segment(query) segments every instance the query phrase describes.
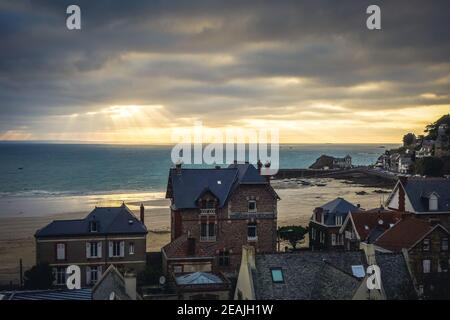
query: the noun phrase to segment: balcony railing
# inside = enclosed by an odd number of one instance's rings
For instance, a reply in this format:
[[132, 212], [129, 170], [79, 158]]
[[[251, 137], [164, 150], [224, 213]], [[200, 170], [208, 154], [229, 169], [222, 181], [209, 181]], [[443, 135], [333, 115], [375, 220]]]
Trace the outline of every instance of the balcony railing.
[[216, 241], [216, 236], [201, 236], [200, 239], [200, 241], [207, 242], [212, 242]]
[[205, 215], [212, 215], [216, 214], [216, 209], [214, 208], [201, 208], [200, 210], [200, 214]]

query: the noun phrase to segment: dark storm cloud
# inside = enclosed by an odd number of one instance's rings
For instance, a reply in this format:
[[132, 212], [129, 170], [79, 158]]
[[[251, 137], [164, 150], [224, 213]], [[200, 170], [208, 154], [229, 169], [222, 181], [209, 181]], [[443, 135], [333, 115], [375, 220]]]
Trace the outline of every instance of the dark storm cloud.
[[[423, 105], [431, 102], [420, 94], [431, 93], [437, 95], [432, 104], [449, 104], [450, 62], [450, 31], [448, 20], [450, 1], [376, 1], [382, 9], [382, 31], [368, 31], [365, 26], [365, 8], [374, 1], [92, 1], [34, 1], [1, 1], [0, 6], [0, 132], [20, 126], [37, 126], [41, 117], [85, 112], [94, 108], [116, 104], [161, 104], [179, 117], [208, 114], [211, 119], [220, 114], [225, 115], [224, 121], [231, 120], [244, 105], [247, 109], [243, 114], [272, 113], [285, 117], [293, 111], [285, 106], [296, 106], [295, 112], [302, 112], [318, 101], [328, 101], [352, 110], [383, 110]], [[68, 31], [65, 26], [66, 6], [77, 3], [82, 9], [82, 31]], [[266, 84], [263, 79], [298, 78], [305, 82], [284, 86]], [[357, 91], [358, 85], [382, 83], [375, 91]]]

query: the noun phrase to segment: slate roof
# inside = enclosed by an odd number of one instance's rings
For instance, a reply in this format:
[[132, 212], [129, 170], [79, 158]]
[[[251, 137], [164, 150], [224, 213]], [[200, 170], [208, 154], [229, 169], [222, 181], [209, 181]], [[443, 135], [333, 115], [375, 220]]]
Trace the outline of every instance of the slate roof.
[[0, 292], [0, 294], [4, 297], [0, 300], [92, 300], [91, 289], [88, 288], [84, 289], [78, 289], [70, 290], [66, 289], [62, 290], [40, 290], [20, 291], [16, 291]]
[[[335, 300], [352, 299], [360, 285], [362, 280], [352, 275], [351, 265], [362, 265], [365, 270], [367, 265], [363, 252], [340, 252], [303, 251], [294, 253], [256, 254], [256, 269], [252, 269], [252, 276], [256, 295], [256, 299], [294, 299], [305, 300], [309, 299], [318, 300], [322, 299]], [[271, 268], [281, 268], [283, 274], [284, 282], [280, 283], [275, 283], [272, 281]]]
[[404, 218], [384, 233], [375, 241], [375, 245], [388, 250], [397, 252], [404, 248], [408, 250], [412, 246], [429, 232], [433, 228], [428, 221], [410, 216]]
[[428, 199], [431, 193], [435, 192], [438, 196], [438, 211], [445, 212], [450, 212], [450, 179], [446, 178], [409, 178], [404, 186], [404, 189], [416, 213], [417, 212], [436, 212], [434, 211], [429, 211], [429, 201]]
[[324, 217], [324, 221], [325, 225], [335, 225], [335, 216], [343, 216], [343, 221], [349, 212], [356, 211], [360, 209], [351, 203], [344, 199], [339, 197], [321, 206], [323, 210]]
[[383, 253], [376, 251], [375, 254], [375, 260], [380, 268], [382, 285], [388, 300], [409, 300], [417, 298], [412, 279], [407, 267], [406, 262], [402, 253]]
[[268, 184], [266, 178], [260, 175], [257, 169], [252, 164], [233, 164], [226, 168], [206, 168], [201, 169], [189, 168], [171, 168], [169, 174], [169, 179], [167, 189], [166, 198], [173, 198], [175, 209], [182, 209], [197, 208], [196, 200], [204, 193], [208, 191], [218, 198], [219, 203], [219, 207], [223, 207], [233, 190], [240, 184]]
[[[35, 237], [39, 238], [44, 237], [69, 236], [97, 235], [116, 234], [147, 234], [147, 227], [138, 219], [133, 214], [125, 204], [119, 207], [96, 207], [85, 219], [69, 220], [56, 220], [36, 232]], [[98, 232], [93, 233], [89, 231], [90, 221], [98, 221]]]

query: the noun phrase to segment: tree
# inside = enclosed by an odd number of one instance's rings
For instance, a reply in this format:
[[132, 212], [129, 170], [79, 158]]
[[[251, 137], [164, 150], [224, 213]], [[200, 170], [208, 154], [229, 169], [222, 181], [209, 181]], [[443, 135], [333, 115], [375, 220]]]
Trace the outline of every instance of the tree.
[[137, 281], [139, 285], [152, 285], [157, 284], [159, 283], [159, 279], [162, 275], [162, 271], [160, 267], [157, 266], [147, 265], [145, 269], [139, 273], [137, 277]]
[[[447, 124], [449, 127], [448, 131], [450, 131], [450, 114], [447, 114], [438, 119], [437, 121], [426, 126], [425, 132], [427, 133], [427, 139], [434, 140], [437, 138], [438, 133], [438, 129], [441, 124]], [[450, 134], [450, 132], [446, 132], [446, 134]]]
[[278, 234], [279, 239], [281, 239], [289, 242], [294, 249], [296, 249], [297, 244], [301, 243], [304, 240], [305, 236], [308, 232], [308, 228], [307, 228], [300, 226], [285, 226], [283, 227], [279, 227], [277, 232]]
[[403, 138], [403, 142], [404, 146], [408, 146], [413, 145], [416, 141], [416, 137], [414, 133], [407, 133]]
[[415, 167], [415, 173], [421, 175], [437, 177], [442, 176], [443, 172], [444, 163], [442, 159], [435, 157], [426, 157], [424, 158], [416, 159], [414, 169]]
[[30, 269], [25, 272], [24, 277], [25, 282], [24, 285], [26, 289], [49, 289], [52, 287], [54, 280], [54, 276], [51, 267], [46, 263], [39, 263]]

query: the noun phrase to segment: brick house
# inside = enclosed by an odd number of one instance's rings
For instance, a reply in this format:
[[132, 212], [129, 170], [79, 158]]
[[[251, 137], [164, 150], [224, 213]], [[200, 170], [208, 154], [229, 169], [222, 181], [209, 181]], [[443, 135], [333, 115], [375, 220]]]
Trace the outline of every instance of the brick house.
[[340, 235], [344, 235], [344, 249], [348, 251], [360, 250], [360, 243], [372, 244], [387, 230], [400, 221], [404, 213], [386, 210], [383, 208], [378, 208], [365, 211], [350, 212], [347, 216], [339, 231]]
[[60, 286], [65, 285], [66, 277], [66, 268], [70, 265], [78, 265], [81, 269], [81, 283], [82, 287], [94, 285], [111, 263], [120, 270], [137, 272], [145, 268], [146, 262], [146, 242], [147, 228], [143, 222], [144, 214], [144, 209], [141, 205], [141, 221], [137, 219], [124, 203], [121, 207], [96, 207], [85, 219], [69, 220], [55, 220], [35, 233], [36, 249], [36, 263], [47, 263], [53, 268], [55, 275], [55, 285]]
[[422, 293], [430, 289], [428, 286], [428, 280], [432, 277], [441, 273], [449, 271], [450, 257], [449, 245], [448, 244], [450, 235], [447, 229], [440, 224], [434, 224], [423, 219], [419, 219], [413, 216], [406, 216], [400, 221], [380, 236], [374, 243], [375, 247], [379, 250], [390, 252], [399, 252], [403, 251], [407, 254], [409, 266], [414, 277], [417, 285]]
[[171, 243], [162, 248], [163, 262], [163, 269], [166, 274], [194, 272], [222, 272], [229, 275], [236, 275], [240, 261], [242, 246], [248, 244], [255, 246], [258, 252], [272, 252], [276, 251], [277, 231], [277, 201], [280, 199], [270, 184], [269, 178], [260, 174], [261, 165], [256, 169], [251, 163], [239, 164], [235, 163], [226, 168], [196, 169], [184, 168], [179, 164], [170, 170], [169, 174], [166, 197], [171, 200]]
[[359, 207], [354, 205], [342, 198], [339, 197], [319, 207], [315, 208], [309, 222], [309, 246], [312, 250], [335, 249], [343, 249], [344, 243], [344, 235], [339, 233], [341, 227], [349, 212], [359, 211]]

